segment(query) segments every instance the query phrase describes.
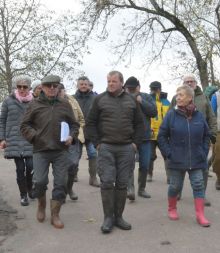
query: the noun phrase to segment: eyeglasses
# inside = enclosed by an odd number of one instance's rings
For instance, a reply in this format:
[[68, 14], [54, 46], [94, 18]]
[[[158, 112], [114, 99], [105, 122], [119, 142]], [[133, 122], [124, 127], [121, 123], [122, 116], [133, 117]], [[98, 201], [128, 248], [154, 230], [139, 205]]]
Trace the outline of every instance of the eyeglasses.
[[28, 86], [21, 85], [17, 85], [17, 88], [20, 89], [28, 89]]
[[48, 88], [52, 88], [53, 86], [53, 88], [57, 88], [59, 84], [55, 83], [47, 83], [43, 84], [43, 85]]

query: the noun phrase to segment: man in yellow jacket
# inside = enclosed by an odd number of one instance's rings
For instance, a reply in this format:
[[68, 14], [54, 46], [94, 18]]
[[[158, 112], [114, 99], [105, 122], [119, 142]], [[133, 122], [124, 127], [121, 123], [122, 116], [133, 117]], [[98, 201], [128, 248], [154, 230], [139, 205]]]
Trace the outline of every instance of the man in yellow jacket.
[[[154, 161], [155, 161], [157, 157], [156, 153], [156, 149], [158, 145], [157, 139], [160, 126], [169, 108], [170, 103], [167, 98], [167, 93], [161, 91], [161, 83], [157, 81], [155, 81], [151, 83], [149, 87], [150, 87], [151, 95], [156, 104], [157, 110], [157, 116], [153, 118], [151, 118], [151, 128], [152, 132], [151, 143], [151, 159], [149, 168], [148, 173], [148, 177], [147, 182], [152, 182], [153, 171], [154, 165]], [[165, 162], [165, 167], [167, 174], [167, 181], [169, 181], [168, 171]]]

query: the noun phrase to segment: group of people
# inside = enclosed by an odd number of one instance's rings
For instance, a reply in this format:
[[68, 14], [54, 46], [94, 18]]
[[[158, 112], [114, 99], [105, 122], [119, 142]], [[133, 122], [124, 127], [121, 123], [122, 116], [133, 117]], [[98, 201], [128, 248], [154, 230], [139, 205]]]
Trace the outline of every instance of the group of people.
[[[220, 137], [217, 132], [220, 128], [220, 93], [213, 94], [212, 103], [213, 109], [197, 83], [194, 75], [186, 75], [183, 79], [183, 85], [178, 88], [175, 96], [170, 104], [167, 98], [167, 93], [162, 92], [161, 82], [156, 81], [150, 84], [150, 95], [140, 91], [140, 83], [136, 77], [132, 76], [125, 81], [121, 72], [117, 71], [110, 71], [107, 76], [107, 90], [99, 95], [92, 91], [93, 84], [85, 75], [77, 79], [77, 91], [73, 96], [67, 94], [59, 76], [49, 75], [32, 83], [28, 76], [19, 76], [14, 81], [14, 90], [3, 102], [1, 110], [0, 123], [0, 146], [4, 151], [5, 158], [15, 160], [17, 180], [21, 198], [20, 202], [23, 207], [29, 204], [28, 198], [38, 198], [37, 218], [38, 222], [44, 222], [46, 215], [46, 193], [48, 182], [49, 165], [52, 165], [54, 179], [53, 184], [52, 197], [50, 201], [51, 215], [51, 223], [56, 229], [65, 227], [59, 215], [68, 194], [71, 200], [77, 200], [78, 196], [73, 190], [73, 183], [78, 180], [77, 173], [84, 143], [88, 158], [89, 182], [91, 186], [100, 187], [104, 216], [104, 220], [100, 230], [104, 233], [110, 233], [115, 225], [124, 230], [131, 230], [131, 224], [124, 220], [123, 213], [127, 199], [135, 200], [134, 178], [135, 158], [138, 152], [139, 161], [138, 180], [138, 196], [145, 198], [151, 198], [150, 194], [146, 190], [146, 181], [151, 182], [153, 177], [153, 165], [156, 158], [156, 147], [158, 146], [162, 154], [167, 175], [168, 191], [168, 215], [171, 220], [175, 220], [179, 218], [177, 211], [177, 201], [181, 195], [186, 172], [188, 172], [193, 192], [197, 222], [204, 227], [210, 226], [210, 222], [204, 216], [205, 194], [208, 177], [208, 169], [207, 160], [210, 144], [213, 143], [213, 169], [217, 176], [216, 189], [220, 191], [220, 170], [218, 152], [220, 148]], [[67, 135], [61, 140], [61, 133], [63, 125], [67, 125]], [[97, 177], [98, 172], [100, 183]]]

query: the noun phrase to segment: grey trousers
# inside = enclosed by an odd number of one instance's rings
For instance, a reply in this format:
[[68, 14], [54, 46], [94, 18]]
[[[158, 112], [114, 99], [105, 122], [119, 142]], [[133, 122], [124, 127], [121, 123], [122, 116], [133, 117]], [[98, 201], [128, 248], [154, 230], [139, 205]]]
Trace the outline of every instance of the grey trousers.
[[129, 176], [134, 167], [135, 159], [135, 152], [134, 148], [132, 144], [121, 145], [107, 144], [102, 143], [99, 148], [98, 153], [98, 158], [97, 162], [98, 166], [98, 173], [100, 178], [101, 184], [101, 188], [104, 189], [116, 188], [117, 189], [127, 189], [127, 187]]
[[52, 200], [62, 201], [66, 198], [67, 188], [66, 190], [68, 172], [68, 168], [70, 164], [69, 155], [68, 150], [63, 151], [51, 151], [37, 152], [33, 154], [33, 164], [34, 170], [33, 181], [34, 187], [33, 185], [33, 190], [34, 197], [38, 198], [44, 195], [47, 189], [47, 185], [49, 181], [48, 176], [50, 163], [52, 166], [52, 171], [54, 179], [53, 181]]

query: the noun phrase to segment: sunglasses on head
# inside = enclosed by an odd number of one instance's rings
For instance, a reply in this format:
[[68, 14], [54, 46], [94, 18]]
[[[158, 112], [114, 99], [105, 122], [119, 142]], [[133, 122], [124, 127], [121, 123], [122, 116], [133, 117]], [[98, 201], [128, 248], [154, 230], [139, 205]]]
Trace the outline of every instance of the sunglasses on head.
[[20, 89], [28, 89], [28, 86], [22, 85], [17, 85], [17, 88]]
[[55, 83], [47, 83], [43, 84], [43, 85], [49, 88], [54, 87], [52, 88], [57, 88], [59, 84]]

